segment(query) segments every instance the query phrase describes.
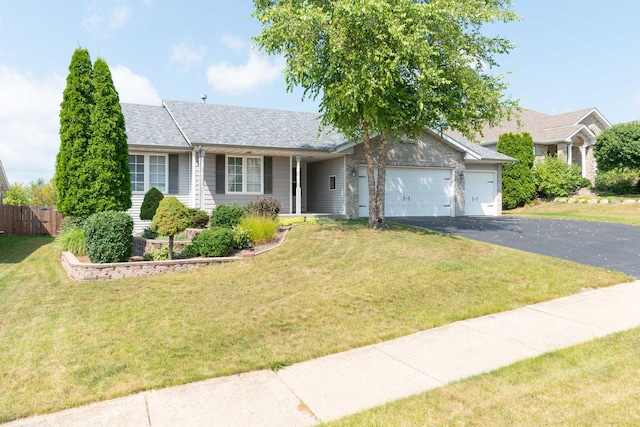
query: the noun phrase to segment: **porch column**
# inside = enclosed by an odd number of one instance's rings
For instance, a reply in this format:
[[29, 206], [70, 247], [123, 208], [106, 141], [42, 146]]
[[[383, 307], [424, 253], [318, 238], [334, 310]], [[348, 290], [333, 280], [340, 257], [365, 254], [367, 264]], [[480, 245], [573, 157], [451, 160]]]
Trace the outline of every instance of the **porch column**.
[[572, 163], [572, 154], [573, 142], [569, 142], [567, 145], [567, 161], [568, 165], [571, 165]]
[[301, 173], [301, 155], [299, 152], [296, 156], [296, 215], [301, 215], [301, 181], [300, 177]]
[[581, 162], [582, 176], [583, 178], [587, 178], [587, 154], [586, 152], [587, 146], [585, 142], [580, 148], [581, 156]]

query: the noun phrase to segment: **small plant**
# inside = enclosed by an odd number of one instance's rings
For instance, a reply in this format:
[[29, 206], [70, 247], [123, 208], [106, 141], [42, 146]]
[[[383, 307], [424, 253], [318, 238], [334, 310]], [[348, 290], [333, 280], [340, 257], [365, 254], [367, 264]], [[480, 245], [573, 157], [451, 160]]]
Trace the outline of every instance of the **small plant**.
[[249, 247], [250, 242], [251, 244], [251, 239], [248, 231], [237, 226], [232, 229], [234, 233], [234, 249], [241, 250]]
[[265, 197], [267, 198], [260, 199], [255, 202], [249, 203], [247, 207], [250, 214], [269, 217], [274, 219], [277, 218], [281, 210], [281, 202], [275, 198], [269, 197]]
[[151, 224], [151, 229], [161, 235], [169, 237], [169, 259], [173, 259], [173, 246], [174, 236], [178, 233], [184, 231], [190, 224], [187, 207], [175, 197], [171, 196], [162, 199]]
[[247, 213], [247, 209], [245, 207], [241, 207], [234, 203], [231, 205], [221, 204], [216, 206], [212, 211], [210, 224], [212, 228], [215, 227], [226, 227], [231, 228], [237, 225], [242, 217]]
[[271, 242], [274, 238], [278, 228], [278, 220], [269, 217], [253, 215], [247, 215], [241, 219], [239, 226], [242, 229], [247, 231], [252, 242], [256, 244]]
[[169, 259], [169, 249], [168, 245], [163, 245], [162, 247], [155, 249], [145, 253], [143, 257], [145, 261], [161, 261]]
[[146, 239], [150, 239], [152, 240], [157, 238], [158, 237], [158, 233], [155, 232], [148, 227], [145, 227], [141, 234], [141, 237]]
[[191, 222], [190, 228], [206, 228], [209, 222], [209, 215], [205, 211], [198, 208], [188, 208], [188, 215]]
[[60, 233], [63, 233], [69, 230], [74, 229], [82, 229], [85, 219], [79, 217], [69, 216], [65, 216], [62, 220], [60, 226]]
[[56, 241], [60, 250], [70, 252], [77, 256], [82, 256], [86, 255], [86, 250], [84, 232], [82, 228], [69, 228], [57, 236]]
[[92, 262], [97, 263], [108, 263], [126, 261], [131, 256], [133, 244], [133, 220], [130, 215], [123, 212], [109, 211], [95, 213], [86, 219], [83, 230], [86, 243], [86, 252]]
[[279, 225], [284, 227], [307, 222], [307, 223], [311, 223], [325, 221], [332, 221], [327, 218], [320, 218], [312, 217], [314, 218], [298, 217], [280, 217], [278, 220]]
[[153, 187], [148, 190], [144, 197], [140, 210], [140, 220], [152, 220], [155, 215], [160, 202], [164, 197], [164, 195], [157, 188]]
[[223, 257], [231, 255], [234, 251], [234, 232], [231, 228], [225, 227], [217, 227], [204, 230], [195, 237], [187, 251], [189, 255], [196, 254], [205, 257]]

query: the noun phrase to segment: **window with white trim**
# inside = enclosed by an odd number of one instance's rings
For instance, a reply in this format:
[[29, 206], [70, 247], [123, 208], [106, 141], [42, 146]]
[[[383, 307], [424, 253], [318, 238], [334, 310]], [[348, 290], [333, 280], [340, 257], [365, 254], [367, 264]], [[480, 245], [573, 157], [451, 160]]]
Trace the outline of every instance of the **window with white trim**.
[[239, 193], [262, 194], [263, 190], [263, 177], [264, 173], [263, 166], [263, 157], [236, 156], [226, 156], [227, 166], [227, 193]]
[[129, 154], [129, 163], [131, 187], [132, 192], [146, 192], [153, 186], [163, 193], [167, 193], [168, 183], [168, 167], [166, 155], [155, 155]]

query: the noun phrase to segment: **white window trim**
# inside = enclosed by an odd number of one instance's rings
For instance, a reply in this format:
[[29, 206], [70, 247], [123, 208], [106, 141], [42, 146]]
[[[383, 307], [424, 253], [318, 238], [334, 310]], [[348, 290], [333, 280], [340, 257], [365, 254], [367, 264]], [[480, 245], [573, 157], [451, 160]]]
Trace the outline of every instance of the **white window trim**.
[[158, 153], [149, 153], [133, 152], [129, 152], [128, 155], [143, 156], [144, 158], [144, 191], [132, 191], [132, 194], [144, 194], [151, 189], [150, 180], [150, 156], [164, 157], [165, 161], [165, 174], [164, 191], [160, 190], [164, 195], [168, 194], [169, 186], [169, 173], [168, 154]]
[[[253, 156], [231, 155], [225, 155], [225, 194], [242, 195], [264, 195], [264, 156]], [[229, 191], [229, 158], [242, 158], [242, 191]], [[246, 191], [247, 187], [247, 170], [248, 164], [247, 159], [260, 159], [260, 192], [250, 192]]]
[[[329, 178], [329, 191], [336, 191], [337, 187], [337, 176], [335, 175], [330, 175]], [[331, 181], [333, 177], [333, 189], [331, 186]]]

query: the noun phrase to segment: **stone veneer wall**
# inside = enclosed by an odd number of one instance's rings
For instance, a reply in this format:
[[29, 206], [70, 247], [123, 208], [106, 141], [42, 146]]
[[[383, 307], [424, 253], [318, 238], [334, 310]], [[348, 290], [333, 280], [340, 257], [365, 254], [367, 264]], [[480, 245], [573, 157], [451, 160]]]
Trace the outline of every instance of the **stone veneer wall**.
[[62, 252], [60, 257], [62, 265], [71, 279], [75, 281], [104, 280], [145, 276], [153, 274], [183, 271], [207, 265], [228, 262], [243, 259], [243, 256], [230, 257], [208, 258], [197, 258], [166, 261], [146, 261], [132, 262], [110, 263], [101, 264], [80, 262], [71, 252]]

